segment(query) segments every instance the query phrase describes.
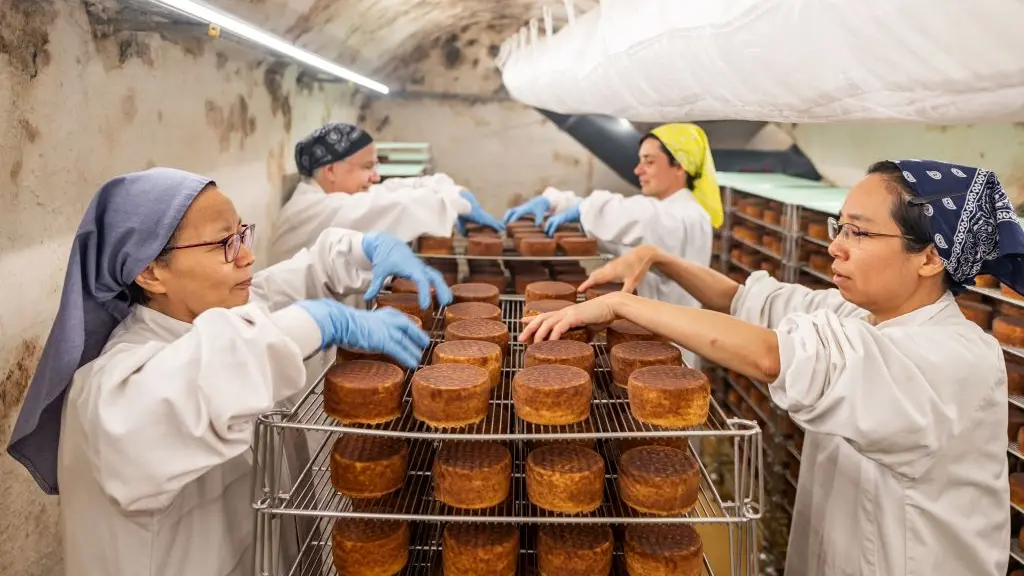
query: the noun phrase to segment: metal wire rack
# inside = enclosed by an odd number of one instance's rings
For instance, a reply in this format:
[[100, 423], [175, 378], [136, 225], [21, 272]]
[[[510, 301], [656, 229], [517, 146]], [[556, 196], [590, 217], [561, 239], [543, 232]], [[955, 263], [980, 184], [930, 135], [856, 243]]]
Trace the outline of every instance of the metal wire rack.
[[[632, 416], [625, 393], [613, 384], [604, 343], [595, 343], [596, 361], [591, 417], [583, 424], [553, 427], [532, 425], [517, 419], [511, 396], [511, 380], [523, 364], [526, 344], [513, 342], [506, 354], [502, 371], [502, 381], [493, 393], [488, 416], [480, 424], [456, 429], [433, 429], [413, 418], [411, 407], [411, 370], [407, 375], [401, 417], [377, 426], [341, 425], [323, 412], [323, 376], [292, 410], [276, 410], [258, 418], [254, 456], [255, 467], [254, 506], [258, 512], [257, 533], [257, 565], [261, 574], [315, 575], [335, 574], [330, 555], [330, 528], [338, 518], [382, 518], [409, 522], [418, 527], [413, 536], [408, 565], [402, 574], [434, 574], [439, 572], [441, 527], [448, 522], [516, 522], [525, 532], [545, 523], [606, 524], [665, 523], [715, 524], [728, 528], [731, 575], [756, 573], [757, 556], [754, 539], [747, 536], [760, 516], [764, 494], [761, 432], [755, 422], [728, 418], [713, 399], [706, 423], [687, 430], [667, 430], [641, 423]], [[697, 504], [690, 513], [676, 517], [661, 517], [638, 513], [619, 499], [617, 486], [620, 439], [686, 437], [692, 443], [711, 437], [731, 441], [734, 457], [731, 492], [741, 496], [734, 502], [723, 501], [706, 468], [700, 464], [701, 482]], [[531, 503], [526, 490], [525, 459], [529, 440], [593, 439], [605, 462], [605, 496], [602, 505], [592, 513], [571, 515], [548, 512]], [[453, 440], [496, 441], [508, 447], [513, 457], [511, 489], [507, 501], [485, 510], [460, 510], [434, 499], [431, 469], [434, 455], [442, 442]], [[398, 491], [379, 499], [352, 499], [337, 493], [330, 480], [330, 460], [333, 443], [342, 434], [381, 435], [405, 438], [409, 448], [409, 470], [404, 484]], [[285, 570], [273, 570], [281, 558], [274, 550], [281, 535], [271, 526], [287, 516], [305, 524], [305, 538], [296, 544], [300, 554]], [[311, 456], [305, 466], [289, 475], [284, 469], [284, 447], [298, 438], [309, 444]], [[501, 308], [513, 341], [519, 336], [523, 298], [502, 297]], [[427, 363], [442, 334], [443, 310], [438, 311], [431, 329], [432, 341], [423, 358]], [[535, 547], [524, 531], [522, 562], [531, 565], [535, 564]], [[626, 574], [619, 549], [614, 574]], [[712, 567], [705, 561], [708, 575]]]

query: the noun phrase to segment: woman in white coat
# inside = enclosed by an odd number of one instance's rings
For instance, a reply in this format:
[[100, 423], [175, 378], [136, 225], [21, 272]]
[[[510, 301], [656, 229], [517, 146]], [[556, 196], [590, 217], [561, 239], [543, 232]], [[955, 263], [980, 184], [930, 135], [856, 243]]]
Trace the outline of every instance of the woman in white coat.
[[1024, 233], [996, 176], [985, 170], [930, 161], [878, 162], [851, 191], [837, 220], [829, 219], [834, 279], [838, 289], [818, 291], [774, 280], [764, 272], [753, 273], [742, 287], [720, 273], [651, 248], [641, 248], [595, 273], [595, 282], [641, 276], [652, 264], [704, 303], [703, 311], [652, 301], [621, 292], [534, 319], [521, 337], [556, 338], [573, 326], [624, 317], [751, 379], [767, 382], [772, 400], [806, 430], [785, 574], [789, 576], [1004, 576], [1008, 562], [1007, 375], [999, 342], [963, 316], [952, 294], [972, 284], [977, 273], [991, 274], [1024, 293]]
[[[639, 178], [642, 195], [627, 196], [597, 189], [583, 199], [572, 192], [549, 188], [540, 196], [506, 213], [505, 223], [532, 215], [539, 225], [545, 213], [554, 212], [546, 224], [546, 232], [551, 236], [562, 224], [579, 222], [588, 235], [597, 239], [602, 253], [621, 255], [642, 244], [650, 244], [702, 266], [710, 265], [714, 229], [721, 225], [724, 213], [707, 136], [701, 128], [693, 124], [666, 124], [655, 129], [642, 140], [635, 172]], [[700, 302], [679, 285], [659, 275], [648, 275], [635, 287], [639, 296], [675, 304], [699, 307]], [[694, 367], [697, 358], [688, 353], [686, 362]]]
[[307, 382], [304, 360], [336, 345], [383, 352], [409, 367], [417, 365], [429, 338], [404, 315], [394, 310], [360, 311], [341, 305], [333, 299], [382, 283], [382, 276], [402, 269], [425, 289], [446, 290], [439, 274], [419, 262], [400, 239], [336, 229], [325, 231], [311, 249], [254, 275], [251, 245], [255, 227], [241, 222], [231, 201], [209, 179], [176, 170], [159, 168], [116, 178], [102, 186], [90, 205], [75, 236], [58, 313], [7, 449], [28, 468], [45, 492], [61, 495], [64, 559], [68, 574], [79, 576], [127, 574], [218, 576], [252, 574], [253, 532], [251, 442], [254, 417], [304, 390]]
[[375, 146], [369, 133], [351, 124], [331, 123], [315, 131], [295, 146], [295, 161], [303, 179], [279, 214], [271, 242], [271, 265], [290, 257], [301, 249], [310, 247], [322, 231], [330, 226], [360, 231], [378, 231], [390, 233], [408, 242], [424, 235], [449, 237], [454, 227], [470, 222], [502, 230], [504, 226], [481, 207], [472, 194], [443, 174], [411, 179], [398, 179], [379, 184], [378, 159]]

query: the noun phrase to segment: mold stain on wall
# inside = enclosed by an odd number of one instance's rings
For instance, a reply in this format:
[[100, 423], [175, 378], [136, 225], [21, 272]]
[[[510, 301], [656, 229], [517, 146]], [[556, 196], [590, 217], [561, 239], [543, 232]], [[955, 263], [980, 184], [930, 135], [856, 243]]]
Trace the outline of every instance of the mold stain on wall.
[[221, 152], [230, 151], [233, 137], [238, 134], [240, 148], [244, 150], [246, 139], [256, 132], [256, 116], [250, 115], [248, 102], [244, 96], [238, 95], [226, 110], [217, 102], [207, 99], [205, 104], [207, 125], [214, 130], [218, 137]]
[[48, 49], [49, 39], [48, 27], [57, 16], [53, 0], [16, 0], [0, 2], [0, 56], [7, 56], [14, 68], [31, 79], [35, 78], [41, 70], [49, 65], [51, 57]]
[[0, 381], [0, 425], [4, 430], [3, 438], [7, 439], [7, 433], [16, 416], [41, 355], [42, 348], [37, 338], [31, 338], [22, 340], [16, 347]]

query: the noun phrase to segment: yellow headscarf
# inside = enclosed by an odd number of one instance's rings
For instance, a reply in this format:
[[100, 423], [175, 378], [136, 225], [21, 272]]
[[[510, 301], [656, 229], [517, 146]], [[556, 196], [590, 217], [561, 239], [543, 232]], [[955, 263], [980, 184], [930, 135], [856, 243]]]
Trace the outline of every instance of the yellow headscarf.
[[709, 213], [714, 228], [718, 228], [724, 223], [724, 213], [720, 190], [717, 181], [715, 168], [706, 134], [698, 125], [686, 123], [673, 123], [660, 126], [651, 132], [660, 140], [676, 160], [692, 178], [692, 191], [696, 200]]

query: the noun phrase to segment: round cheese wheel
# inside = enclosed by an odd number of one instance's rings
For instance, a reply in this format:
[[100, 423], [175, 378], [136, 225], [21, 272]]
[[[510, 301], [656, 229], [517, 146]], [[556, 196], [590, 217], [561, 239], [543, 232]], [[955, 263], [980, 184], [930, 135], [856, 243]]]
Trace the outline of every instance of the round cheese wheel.
[[482, 319], [496, 321], [502, 321], [502, 314], [501, 310], [498, 306], [484, 302], [463, 302], [450, 305], [445, 308], [444, 314], [446, 325], [465, 320], [478, 319]]
[[333, 447], [331, 458], [331, 478], [333, 486], [340, 493], [353, 498], [376, 498], [397, 490], [403, 485], [408, 466], [408, 447], [403, 439], [379, 436], [346, 434], [337, 439]]
[[612, 530], [608, 525], [579, 525], [543, 524], [537, 530], [537, 560], [540, 573], [546, 576], [587, 576], [598, 575], [605, 576], [611, 573], [614, 546]]
[[1006, 316], [997, 316], [992, 323], [992, 335], [1002, 344], [1014, 347], [1024, 347], [1024, 318], [1020, 317]]
[[421, 236], [418, 240], [418, 250], [419, 254], [432, 255], [451, 254], [453, 250], [453, 238], [449, 237]]
[[567, 256], [584, 257], [595, 256], [599, 253], [596, 239], [585, 237], [568, 237], [563, 239], [557, 244]]
[[628, 383], [628, 378], [635, 370], [649, 366], [663, 365], [668, 366], [679, 366], [683, 364], [681, 350], [669, 343], [657, 341], [629, 341], [616, 346], [610, 352], [610, 358], [613, 381], [616, 385], [626, 387]]
[[336, 521], [332, 533], [332, 559], [338, 576], [392, 576], [402, 571], [407, 562], [410, 538], [408, 524], [404, 522], [344, 518]]
[[567, 445], [552, 445], [535, 449], [527, 456], [526, 475], [527, 494], [530, 502], [546, 510], [570, 514], [590, 512], [600, 507], [603, 499], [605, 464], [598, 452], [577, 446]]
[[542, 425], [566, 425], [586, 420], [590, 414], [590, 405], [593, 389], [591, 378], [585, 371], [576, 367], [551, 364], [529, 367], [518, 372], [512, 381], [512, 395], [517, 416], [527, 422]]
[[404, 388], [404, 372], [393, 364], [366, 360], [356, 360], [335, 365], [327, 373], [324, 383], [324, 409], [327, 414], [344, 423], [358, 423], [373, 424], [386, 422], [398, 417], [401, 409], [401, 401]]
[[636, 370], [629, 377], [627, 386], [630, 409], [634, 416], [641, 422], [671, 428], [681, 428], [698, 426], [707, 420], [710, 403], [710, 384], [706, 375], [701, 371], [679, 366], [651, 366]]
[[386, 307], [394, 308], [409, 315], [418, 317], [421, 322], [421, 326], [432, 327], [434, 314], [432, 305], [425, 309], [421, 309], [419, 305], [418, 295], [415, 293], [385, 293], [378, 295], [376, 301], [377, 307], [381, 308]]
[[491, 342], [499, 346], [503, 351], [507, 349], [509, 342], [509, 329], [503, 322], [483, 319], [460, 320], [446, 326], [445, 333], [445, 341], [462, 340], [474, 340]]
[[469, 237], [467, 241], [466, 254], [473, 256], [501, 256], [503, 252], [504, 243], [502, 239], [495, 236], [483, 235]]
[[525, 287], [525, 302], [529, 303], [542, 300], [563, 300], [573, 303], [577, 303], [577, 290], [570, 284], [554, 281], [540, 281], [531, 283]]
[[700, 535], [695, 529], [687, 524], [632, 524], [626, 527], [624, 549], [627, 573], [648, 576], [700, 576], [703, 571], [703, 548]]
[[441, 343], [435, 346], [432, 353], [432, 364], [445, 364], [445, 363], [473, 365], [487, 370], [489, 384], [491, 389], [495, 388], [500, 382], [503, 353], [499, 346], [491, 342], [468, 340], [457, 340]]
[[490, 390], [490, 376], [484, 368], [468, 364], [454, 363], [445, 363], [422, 367], [413, 375], [411, 389], [413, 414], [419, 420], [433, 427], [458, 427], [479, 422], [487, 415]]
[[557, 245], [555, 240], [544, 236], [528, 236], [521, 239], [519, 245], [519, 249], [522, 254], [526, 256], [537, 257], [550, 257], [555, 255]]
[[475, 302], [484, 302], [495, 306], [499, 306], [500, 300], [500, 292], [493, 284], [487, 283], [464, 283], [451, 286], [454, 303]]
[[645, 446], [630, 450], [621, 456], [618, 483], [620, 496], [627, 505], [641, 512], [659, 515], [683, 515], [692, 510], [697, 503], [701, 478], [698, 462], [687, 452], [665, 446]]
[[664, 339], [634, 323], [625, 319], [620, 319], [612, 322], [607, 328], [607, 347], [609, 351], [613, 350], [616, 346], [622, 343], [632, 341], [660, 341]]
[[524, 367], [528, 368], [534, 366], [556, 364], [575, 367], [583, 370], [592, 377], [594, 372], [595, 356], [593, 347], [586, 343], [570, 340], [548, 340], [530, 344], [526, 349], [524, 359]]
[[442, 544], [442, 559], [444, 576], [515, 576], [518, 564], [520, 550], [519, 529], [514, 523], [486, 524], [471, 522], [449, 523], [444, 529]]
[[493, 442], [446, 442], [436, 454], [433, 465], [434, 496], [437, 500], [455, 508], [468, 509], [480, 509], [492, 507], [505, 501], [509, 494], [511, 483], [512, 461], [508, 448]]

